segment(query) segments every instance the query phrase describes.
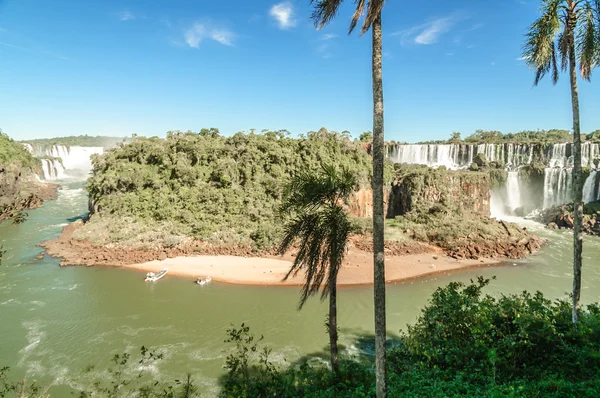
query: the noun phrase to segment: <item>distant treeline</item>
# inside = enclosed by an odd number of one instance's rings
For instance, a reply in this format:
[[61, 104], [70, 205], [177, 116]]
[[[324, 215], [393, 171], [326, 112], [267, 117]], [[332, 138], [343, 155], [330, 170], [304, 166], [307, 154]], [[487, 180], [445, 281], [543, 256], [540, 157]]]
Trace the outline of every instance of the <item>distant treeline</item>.
[[5, 134], [0, 131], [0, 169], [6, 168], [10, 165], [21, 167], [27, 167], [32, 169], [41, 167], [40, 160], [33, 157], [27, 149], [22, 145], [20, 143], [16, 142]]
[[[571, 142], [573, 141], [573, 136], [569, 130], [557, 129], [552, 129], [548, 130], [530, 130], [513, 133], [509, 133], [503, 134], [502, 132], [493, 130], [476, 130], [476, 132], [463, 139], [460, 132], [453, 132], [448, 140], [421, 141], [417, 144], [479, 144], [488, 143], [492, 144], [513, 143], [532, 144], [530, 143], [545, 144]], [[596, 130], [590, 133], [582, 135], [582, 140], [591, 142], [600, 143], [600, 130]]]
[[131, 138], [119, 137], [97, 136], [80, 135], [76, 136], [57, 137], [40, 139], [27, 140], [19, 141], [23, 143], [28, 143], [32, 145], [44, 147], [56, 145], [92, 147], [109, 147], [121, 142], [132, 139]]

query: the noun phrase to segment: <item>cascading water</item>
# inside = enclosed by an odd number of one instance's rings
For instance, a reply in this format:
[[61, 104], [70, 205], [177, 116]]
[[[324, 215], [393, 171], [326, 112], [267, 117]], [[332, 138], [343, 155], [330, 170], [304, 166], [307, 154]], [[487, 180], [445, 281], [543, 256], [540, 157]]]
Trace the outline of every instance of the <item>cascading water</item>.
[[41, 160], [44, 180], [49, 181], [66, 178], [74, 178], [78, 179], [85, 178], [91, 169], [91, 155], [96, 154], [101, 154], [105, 151], [103, 147], [87, 147], [59, 145], [45, 146], [37, 146], [26, 143], [24, 143], [25, 148]]
[[55, 159], [41, 159], [42, 165], [42, 169], [45, 181], [50, 181], [60, 179], [64, 176], [64, 172], [65, 170], [62, 164], [59, 160]]
[[600, 172], [596, 171], [592, 171], [589, 176], [586, 180], [583, 189], [583, 200], [587, 203], [600, 200]]
[[512, 212], [513, 211], [521, 206], [521, 194], [519, 182], [518, 171], [508, 171], [507, 186], [508, 205]]
[[[523, 190], [531, 187], [521, 187], [518, 172], [520, 168], [540, 161], [545, 165], [543, 187], [540, 203], [544, 208], [560, 205], [572, 200], [572, 179], [573, 157], [570, 143], [553, 144], [547, 147], [537, 144], [520, 144], [506, 143], [501, 144], [388, 144], [388, 158], [396, 163], [423, 164], [432, 167], [445, 166], [450, 169], [464, 169], [469, 167], [478, 154], [484, 154], [487, 161], [493, 161], [503, 165], [509, 173], [506, 186], [505, 205], [495, 203], [497, 209], [508, 207], [513, 211], [523, 205], [522, 200]], [[600, 144], [587, 142], [582, 144], [582, 166], [595, 170], [599, 167], [598, 163], [600, 156]], [[600, 200], [600, 194], [598, 186], [600, 182], [600, 174], [593, 171], [585, 182], [584, 202]], [[496, 202], [501, 195], [495, 195], [491, 200]]]

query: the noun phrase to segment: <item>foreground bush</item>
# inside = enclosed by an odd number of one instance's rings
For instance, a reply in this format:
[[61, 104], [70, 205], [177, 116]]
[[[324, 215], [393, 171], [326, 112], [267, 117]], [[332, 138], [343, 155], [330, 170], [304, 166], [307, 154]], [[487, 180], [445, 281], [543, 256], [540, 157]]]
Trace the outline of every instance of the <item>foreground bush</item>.
[[[449, 397], [470, 396], [493, 397], [596, 397], [600, 396], [600, 308], [594, 304], [580, 311], [580, 323], [575, 331], [572, 326], [570, 304], [565, 300], [549, 301], [539, 292], [533, 295], [527, 292], [496, 298], [483, 294], [482, 289], [490, 282], [480, 278], [477, 282], [466, 285], [455, 282], [437, 290], [415, 324], [407, 329], [388, 353], [390, 397]], [[300, 397], [369, 397], [375, 395], [374, 374], [371, 362], [345, 360], [338, 378], [326, 366], [310, 366], [304, 362], [282, 370], [274, 368], [264, 355], [252, 361], [246, 357], [248, 373], [228, 366], [228, 375], [224, 378], [222, 397]]]

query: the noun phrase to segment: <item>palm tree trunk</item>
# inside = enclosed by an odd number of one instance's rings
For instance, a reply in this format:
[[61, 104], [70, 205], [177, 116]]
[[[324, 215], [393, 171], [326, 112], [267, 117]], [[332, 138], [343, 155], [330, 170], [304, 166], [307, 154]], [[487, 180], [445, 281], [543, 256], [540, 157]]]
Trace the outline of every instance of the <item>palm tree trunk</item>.
[[339, 367], [338, 348], [337, 343], [338, 339], [337, 326], [337, 302], [336, 304], [337, 296], [337, 271], [330, 270], [329, 281], [329, 322], [328, 327], [330, 342], [331, 364], [332, 369], [337, 375], [339, 372]]
[[580, 126], [579, 106], [577, 82], [576, 60], [575, 55], [574, 33], [571, 30], [570, 35], [569, 61], [570, 63], [570, 76], [572, 103], [573, 123], [573, 154], [574, 158], [573, 181], [574, 217], [574, 249], [573, 278], [572, 319], [574, 326], [578, 321], [577, 309], [579, 305], [581, 290], [581, 279], [582, 257], [583, 242], [582, 237], [583, 205], [583, 192]]
[[376, 371], [376, 394], [377, 398], [387, 397], [386, 369], [386, 305], [385, 282], [384, 243], [384, 204], [383, 189], [384, 167], [384, 119], [382, 73], [382, 33], [381, 12], [372, 24], [372, 68], [373, 90], [373, 177], [372, 181], [373, 195], [373, 237], [374, 259], [374, 296]]

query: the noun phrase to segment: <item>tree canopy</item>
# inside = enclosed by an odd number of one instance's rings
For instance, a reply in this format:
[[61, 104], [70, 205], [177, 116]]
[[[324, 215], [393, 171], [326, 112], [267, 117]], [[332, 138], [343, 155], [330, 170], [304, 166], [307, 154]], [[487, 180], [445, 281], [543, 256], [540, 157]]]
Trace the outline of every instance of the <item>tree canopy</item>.
[[296, 172], [321, 169], [323, 163], [334, 163], [351, 171], [364, 187], [370, 184], [370, 157], [358, 142], [354, 142], [339, 134], [320, 130], [300, 139], [289, 138], [282, 132], [266, 132], [262, 134], [238, 133], [230, 137], [223, 137], [218, 134], [170, 131], [165, 139], [138, 137], [132, 142], [109, 150], [102, 156], [93, 156], [93, 173], [88, 182], [89, 197], [100, 216], [132, 217], [139, 223], [175, 223], [180, 234], [206, 240], [216, 234], [228, 233], [262, 248], [275, 241], [282, 228], [277, 216], [285, 185]]

